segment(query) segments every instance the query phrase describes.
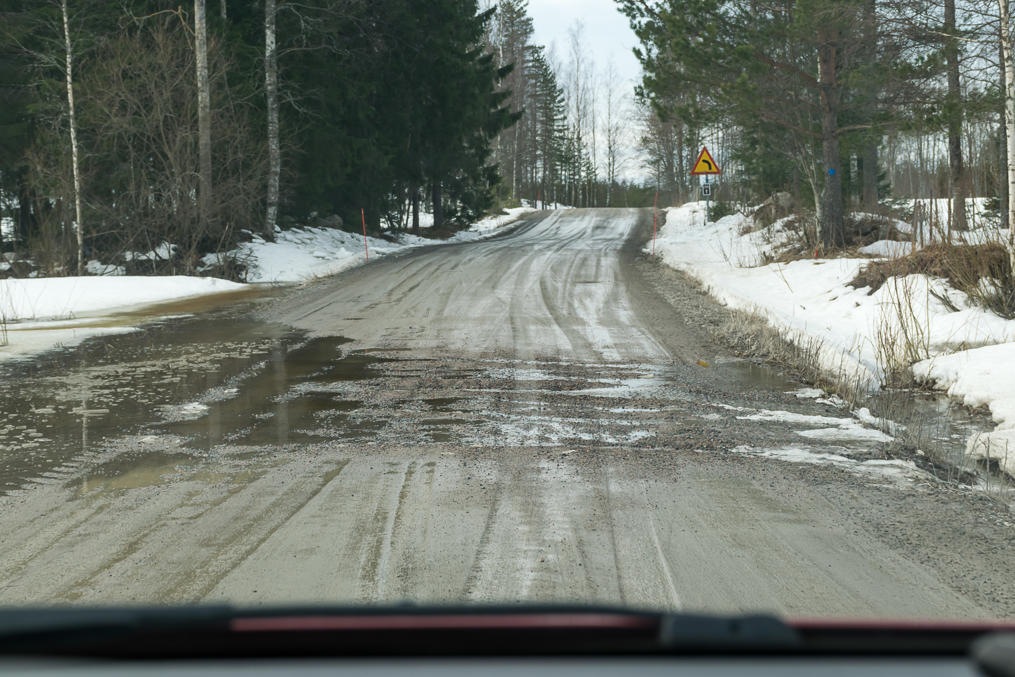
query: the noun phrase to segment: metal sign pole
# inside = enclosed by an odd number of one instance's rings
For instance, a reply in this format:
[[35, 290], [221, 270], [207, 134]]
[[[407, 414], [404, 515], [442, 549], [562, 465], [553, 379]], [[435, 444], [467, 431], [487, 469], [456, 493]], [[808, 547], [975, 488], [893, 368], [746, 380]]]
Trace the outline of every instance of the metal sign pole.
[[704, 213], [703, 225], [707, 225], [710, 211], [711, 187], [709, 184], [709, 175], [720, 175], [722, 172], [708, 151], [707, 147], [702, 147], [701, 151], [691, 170], [691, 176], [704, 176], [704, 183], [699, 187], [706, 200], [706, 205]]
[[711, 190], [709, 186], [709, 178], [707, 175], [705, 177], [706, 197], [705, 224], [707, 225], [709, 217], [710, 207], [710, 196]]

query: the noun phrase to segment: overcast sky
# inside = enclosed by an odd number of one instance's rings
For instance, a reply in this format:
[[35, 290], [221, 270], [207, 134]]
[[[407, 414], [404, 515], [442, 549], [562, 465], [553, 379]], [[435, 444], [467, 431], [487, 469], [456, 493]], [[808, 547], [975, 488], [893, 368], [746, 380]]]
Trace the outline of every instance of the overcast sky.
[[628, 81], [628, 88], [632, 89], [640, 80], [640, 67], [631, 50], [638, 42], [630, 28], [627, 17], [619, 12], [614, 0], [529, 0], [529, 14], [534, 19], [535, 43], [549, 46], [556, 42], [557, 57], [564, 64], [567, 60], [569, 40], [568, 31], [577, 18], [584, 23], [588, 54], [595, 60], [597, 72], [603, 72], [611, 56], [619, 75]]

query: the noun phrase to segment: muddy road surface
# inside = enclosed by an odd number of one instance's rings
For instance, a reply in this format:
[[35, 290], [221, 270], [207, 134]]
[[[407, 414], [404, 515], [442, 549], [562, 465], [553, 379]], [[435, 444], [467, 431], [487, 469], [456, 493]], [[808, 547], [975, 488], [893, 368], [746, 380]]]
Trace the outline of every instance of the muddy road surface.
[[920, 463], [886, 458], [887, 435], [811, 388], [734, 356], [713, 342], [707, 329], [725, 313], [685, 279], [639, 253], [651, 230], [651, 211], [569, 210], [538, 214], [507, 235], [481, 242], [432, 248], [390, 257], [307, 286], [223, 310], [164, 320], [131, 334], [97, 339], [28, 363], [5, 363], [0, 398], [0, 604], [230, 601], [243, 604], [291, 602], [588, 602], [705, 611], [767, 611], [798, 616], [1006, 618], [1015, 614], [1015, 522], [1004, 505], [986, 494], [943, 481]]

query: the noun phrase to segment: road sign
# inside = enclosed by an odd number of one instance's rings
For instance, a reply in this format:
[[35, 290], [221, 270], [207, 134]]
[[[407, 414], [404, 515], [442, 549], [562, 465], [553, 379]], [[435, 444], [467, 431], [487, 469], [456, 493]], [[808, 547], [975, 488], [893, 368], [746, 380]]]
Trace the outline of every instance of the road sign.
[[702, 195], [707, 197], [710, 196], [711, 192], [711, 186], [708, 184], [706, 184], [701, 187], [702, 189]]
[[716, 175], [721, 174], [721, 170], [708, 151], [707, 147], [703, 147], [691, 171], [691, 175]]

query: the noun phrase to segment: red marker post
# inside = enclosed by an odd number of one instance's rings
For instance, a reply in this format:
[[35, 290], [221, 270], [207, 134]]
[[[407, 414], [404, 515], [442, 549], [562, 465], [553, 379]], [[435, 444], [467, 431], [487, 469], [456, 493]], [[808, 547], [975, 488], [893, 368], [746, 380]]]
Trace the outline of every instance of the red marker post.
[[369, 259], [369, 253], [367, 243], [367, 239], [365, 219], [365, 213], [364, 208], [361, 208], [361, 215], [363, 228], [364, 244], [365, 252], [367, 262]]

